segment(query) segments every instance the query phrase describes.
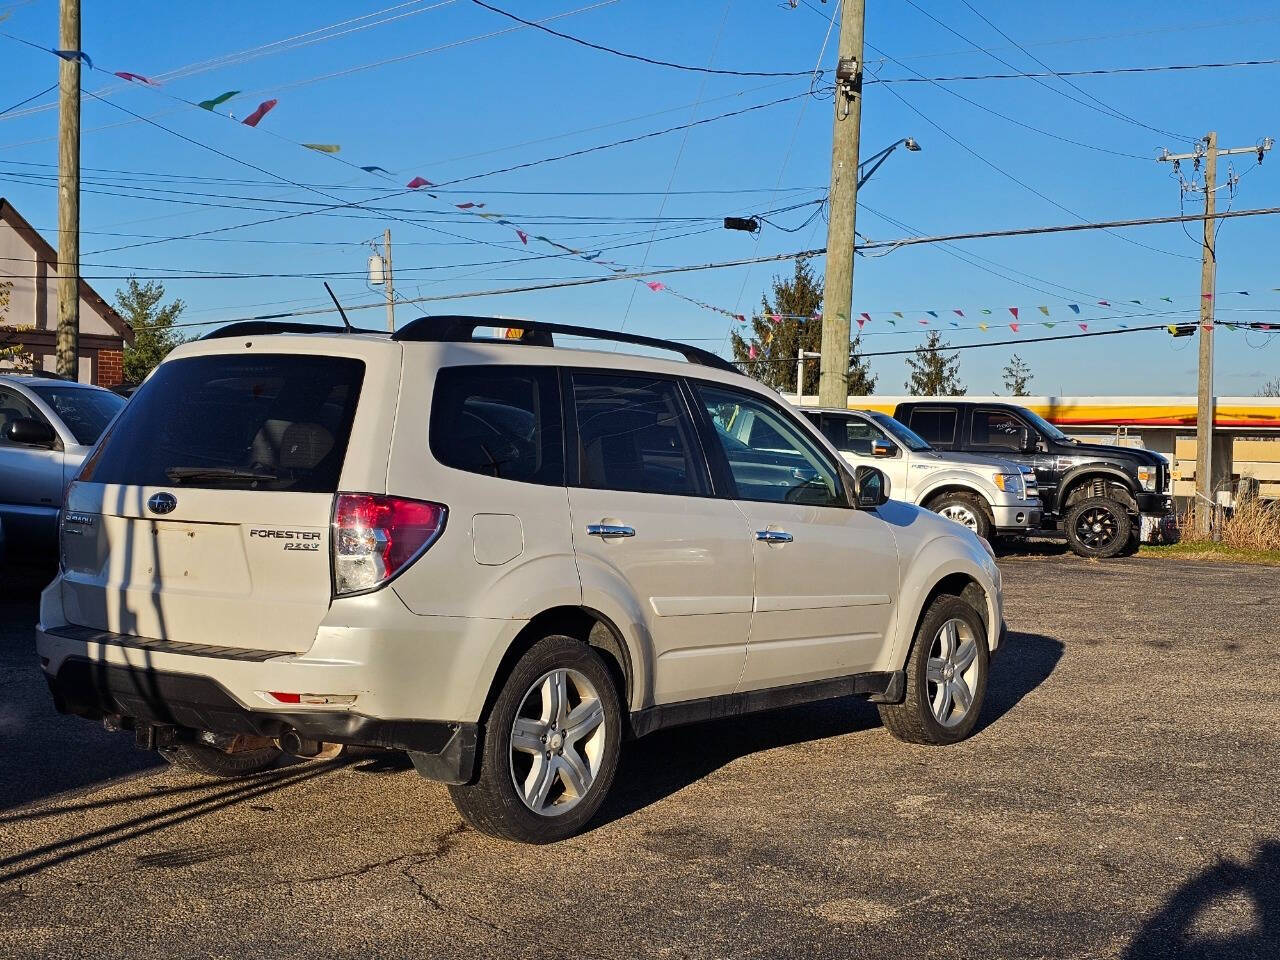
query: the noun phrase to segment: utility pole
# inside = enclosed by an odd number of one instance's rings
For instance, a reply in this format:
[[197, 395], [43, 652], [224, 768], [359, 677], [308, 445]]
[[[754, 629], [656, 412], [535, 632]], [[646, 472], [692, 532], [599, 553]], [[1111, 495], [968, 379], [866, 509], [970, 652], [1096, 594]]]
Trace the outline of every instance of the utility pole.
[[392, 267], [391, 232], [388, 227], [384, 233], [384, 277], [385, 281], [387, 328], [389, 332], [395, 332], [395, 320], [394, 299]]
[[[59, 127], [58, 282], [57, 291], [58, 319], [56, 339], [56, 366], [58, 374], [78, 380], [80, 138], [81, 63], [77, 57], [63, 57], [59, 65]], [[65, 51], [79, 52], [81, 48], [80, 0], [60, 0], [60, 46]]]
[[1212, 479], [1214, 420], [1214, 395], [1213, 340], [1215, 320], [1216, 234], [1214, 219], [1217, 178], [1217, 160], [1220, 155], [1256, 153], [1260, 164], [1273, 142], [1267, 137], [1259, 145], [1218, 150], [1216, 131], [1210, 131], [1192, 154], [1171, 155], [1167, 150], [1157, 159], [1163, 162], [1174, 162], [1176, 171], [1181, 161], [1190, 160], [1198, 165], [1201, 158], [1205, 161], [1204, 194], [1205, 198], [1202, 251], [1197, 407], [1196, 507], [1194, 513], [1197, 533], [1204, 537], [1211, 533], [1211, 519], [1216, 506]]
[[848, 402], [848, 370], [849, 366], [861, 105], [865, 0], [842, 0], [834, 113], [832, 155], [828, 209], [829, 221], [824, 289], [819, 390], [819, 405], [845, 408]]

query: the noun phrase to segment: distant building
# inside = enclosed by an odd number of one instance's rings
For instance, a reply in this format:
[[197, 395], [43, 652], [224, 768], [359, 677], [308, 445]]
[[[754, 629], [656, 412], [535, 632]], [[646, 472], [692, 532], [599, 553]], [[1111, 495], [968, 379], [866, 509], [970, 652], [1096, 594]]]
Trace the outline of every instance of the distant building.
[[[0, 198], [0, 349], [18, 344], [33, 357], [36, 368], [56, 371], [57, 285], [57, 252], [4, 198]], [[123, 346], [133, 343], [133, 331], [113, 307], [82, 279], [79, 283], [80, 299], [80, 316], [78, 380], [114, 387], [123, 381]], [[13, 361], [0, 358], [0, 368], [13, 366]]]

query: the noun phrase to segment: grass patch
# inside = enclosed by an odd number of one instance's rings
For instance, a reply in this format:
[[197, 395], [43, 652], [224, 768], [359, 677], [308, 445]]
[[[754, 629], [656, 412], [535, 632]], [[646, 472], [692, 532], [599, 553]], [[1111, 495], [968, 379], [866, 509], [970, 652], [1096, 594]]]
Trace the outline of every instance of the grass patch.
[[1261, 565], [1280, 566], [1280, 549], [1265, 549], [1233, 546], [1228, 544], [1209, 541], [1188, 541], [1175, 544], [1155, 545], [1143, 545], [1139, 553], [1141, 557], [1165, 557], [1181, 559], [1247, 563]]

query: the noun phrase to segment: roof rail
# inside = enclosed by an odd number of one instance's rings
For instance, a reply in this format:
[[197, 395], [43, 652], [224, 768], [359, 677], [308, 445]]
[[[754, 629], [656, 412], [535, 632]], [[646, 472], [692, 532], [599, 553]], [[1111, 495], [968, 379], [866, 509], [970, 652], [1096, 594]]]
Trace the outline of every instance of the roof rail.
[[207, 340], [244, 336], [261, 336], [284, 333], [317, 334], [378, 333], [382, 331], [358, 328], [348, 329], [342, 326], [313, 324], [295, 321], [253, 320], [231, 322], [204, 335], [198, 339]]
[[467, 342], [475, 340], [474, 333], [478, 327], [506, 327], [523, 331], [519, 340], [492, 341], [541, 346], [555, 346], [553, 334], [626, 343], [679, 353], [689, 362], [728, 372], [739, 373], [737, 367], [715, 353], [683, 343], [635, 334], [549, 322], [455, 315], [420, 317], [408, 323], [392, 334], [392, 340], [422, 342]]
[[68, 382], [74, 382], [73, 378], [51, 371], [40, 369], [35, 369], [28, 371], [13, 369], [0, 369], [0, 375], [17, 376], [22, 376], [43, 379], [51, 379]]

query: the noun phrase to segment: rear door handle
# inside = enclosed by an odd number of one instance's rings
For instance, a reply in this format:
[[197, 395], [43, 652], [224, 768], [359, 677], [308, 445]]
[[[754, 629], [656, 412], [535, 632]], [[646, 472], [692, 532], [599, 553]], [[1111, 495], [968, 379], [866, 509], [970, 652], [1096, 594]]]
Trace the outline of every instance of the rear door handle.
[[788, 543], [793, 542], [794, 538], [789, 532], [769, 529], [755, 531], [756, 540], [768, 543]]
[[631, 526], [619, 524], [596, 523], [587, 525], [587, 534], [604, 538], [619, 537], [627, 538], [635, 536], [635, 529]]

